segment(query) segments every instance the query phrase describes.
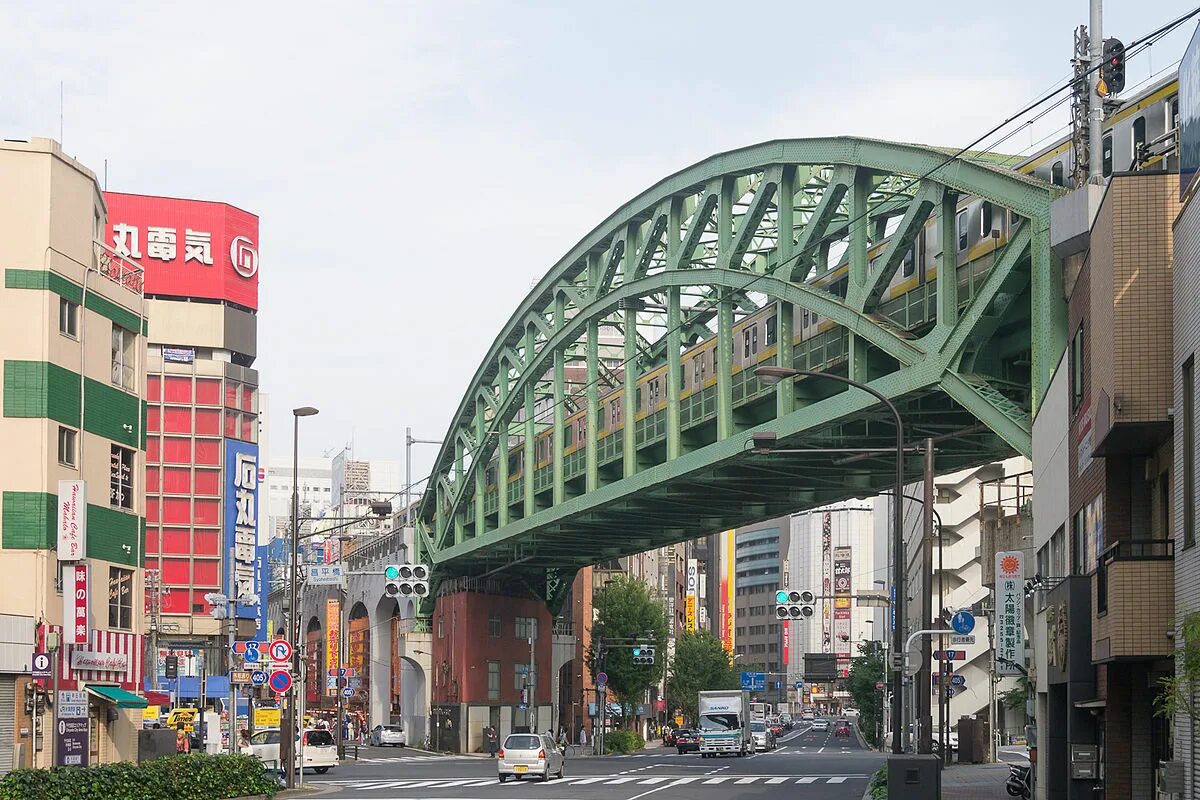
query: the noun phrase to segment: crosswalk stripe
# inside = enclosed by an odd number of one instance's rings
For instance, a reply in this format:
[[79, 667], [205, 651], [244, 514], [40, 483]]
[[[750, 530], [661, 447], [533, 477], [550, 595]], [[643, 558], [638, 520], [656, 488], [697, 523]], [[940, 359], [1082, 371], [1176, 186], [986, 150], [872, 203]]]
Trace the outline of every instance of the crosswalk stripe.
[[633, 777], [624, 777], [608, 780], [605, 785], [619, 785], [637, 780], [639, 778]]
[[797, 784], [810, 784], [816, 782], [817, 778], [813, 777], [804, 777], [797, 780]]
[[[760, 782], [773, 786], [791, 782], [807, 785], [817, 783], [841, 784], [854, 779], [865, 779], [865, 775], [819, 776], [739, 776], [735, 775], [699, 776], [606, 775], [587, 777], [565, 777], [560, 780], [528, 782], [533, 785], [578, 786], [598, 784], [608, 786], [632, 784], [665, 788], [690, 784], [698, 782], [703, 785], [720, 785], [731, 781], [736, 785], [748, 785]], [[397, 780], [346, 780], [321, 782], [356, 791], [376, 791], [390, 789], [481, 787], [496, 784], [496, 778], [459, 778], [411, 779]]]
[[744, 777], [736, 780], [735, 784], [741, 785], [750, 784], [754, 783], [759, 778], [755, 777]]
[[827, 783], [836, 784], [842, 783], [847, 779], [844, 777], [832, 777], [828, 779]]
[[670, 786], [675, 786], [689, 784], [699, 779], [699, 777], [688, 776], [677, 778]]
[[724, 777], [720, 777], [710, 778], [702, 782], [707, 785], [720, 784], [729, 779], [733, 776], [726, 776]]
[[597, 783], [608, 779], [604, 777], [597, 777], [595, 778], [587, 778], [577, 781], [575, 785], [585, 785]]
[[769, 785], [776, 785], [784, 783], [788, 778], [773, 777], [775, 778], [770, 778], [765, 782]]
[[668, 780], [668, 778], [662, 777], [653, 777], [651, 778], [647, 778], [639, 781], [639, 785], [655, 785], [662, 782]]

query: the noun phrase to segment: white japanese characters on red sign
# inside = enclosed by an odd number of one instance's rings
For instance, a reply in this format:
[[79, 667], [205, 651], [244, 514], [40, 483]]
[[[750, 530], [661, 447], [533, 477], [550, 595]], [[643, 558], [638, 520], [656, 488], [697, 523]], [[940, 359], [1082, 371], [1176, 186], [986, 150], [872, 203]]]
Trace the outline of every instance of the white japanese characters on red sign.
[[69, 644], [86, 644], [88, 640], [88, 616], [89, 572], [87, 563], [73, 563], [65, 569], [63, 575], [64, 618], [63, 625], [64, 643]]

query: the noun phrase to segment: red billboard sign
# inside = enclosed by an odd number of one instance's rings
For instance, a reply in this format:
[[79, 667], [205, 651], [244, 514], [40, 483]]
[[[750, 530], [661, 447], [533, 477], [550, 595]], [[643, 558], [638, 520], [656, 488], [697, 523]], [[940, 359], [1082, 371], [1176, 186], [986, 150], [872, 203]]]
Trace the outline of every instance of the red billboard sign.
[[117, 254], [137, 263], [144, 269], [145, 295], [224, 300], [256, 311], [258, 303], [258, 216], [224, 203], [111, 192], [105, 192], [108, 214], [104, 244]]

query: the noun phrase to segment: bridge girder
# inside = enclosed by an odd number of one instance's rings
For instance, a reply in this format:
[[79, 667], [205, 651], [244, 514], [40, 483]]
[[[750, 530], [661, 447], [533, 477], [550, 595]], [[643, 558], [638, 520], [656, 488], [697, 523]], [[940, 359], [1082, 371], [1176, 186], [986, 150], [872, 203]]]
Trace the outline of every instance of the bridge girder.
[[[714, 519], [729, 527], [877, 490], [892, 479], [888, 459], [752, 454], [746, 445], [754, 432], [771, 430], [785, 446], [885, 447], [892, 434], [868, 393], [789, 380], [770, 390], [733, 363], [735, 315], [775, 305], [778, 339], [769, 362], [845, 373], [880, 390], [904, 410], [910, 437], [941, 436], [940, 471], [1031, 450], [1030, 420], [1066, 340], [1059, 267], [1048, 247], [1050, 185], [971, 158], [951, 160], [934, 148], [861, 139], [837, 138], [770, 142], [711, 157], [667, 178], [621, 207], [580, 241], [532, 290], [494, 341], [456, 411], [418, 514], [417, 547], [443, 577], [473, 576], [507, 570], [542, 583], [546, 598], [560, 600], [575, 570], [600, 558], [710, 533]], [[918, 284], [924, 314], [900, 324], [886, 297], [914, 240], [933, 231], [942, 247], [933, 260], [954, 252], [958, 291], [937, 293], [933, 277]], [[985, 256], [968, 256], [965, 300], [956, 215], [961, 198], [977, 198], [1012, 213], [1013, 223]], [[682, 350], [688, 340], [716, 342], [715, 385], [698, 391], [716, 407], [688, 420], [681, 419]], [[800, 312], [831, 325], [823, 358], [797, 351]], [[647, 371], [665, 367], [665, 407], [640, 414], [636, 389]], [[600, 429], [600, 380], [621, 390], [621, 432]], [[1028, 330], [1027, 368], [1008, 352], [994, 353], [997, 329]], [[568, 467], [565, 440], [569, 400], [587, 414]], [[619, 332], [621, 367], [612, 369], [601, 357], [601, 329]], [[549, 429], [548, 464], [528, 481], [537, 436]], [[526, 471], [510, 480], [509, 457], [495, 458], [501, 440], [519, 449]], [[583, 391], [566, 382], [565, 369], [582, 359], [588, 372]], [[990, 375], [975, 371], [983, 352], [1014, 374]], [[844, 293], [830, 284], [845, 271]]]

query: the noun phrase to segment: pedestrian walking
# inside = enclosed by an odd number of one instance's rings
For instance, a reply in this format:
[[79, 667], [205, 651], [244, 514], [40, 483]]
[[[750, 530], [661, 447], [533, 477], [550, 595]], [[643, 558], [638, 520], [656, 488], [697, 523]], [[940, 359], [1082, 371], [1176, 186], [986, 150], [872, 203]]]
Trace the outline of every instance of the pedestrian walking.
[[581, 748], [585, 748], [588, 744], [588, 734], [586, 728], [581, 727], [579, 734], [579, 744]]
[[495, 758], [498, 751], [498, 737], [496, 729], [493, 726], [489, 725], [486, 730], [486, 743], [489, 755], [491, 758]]

